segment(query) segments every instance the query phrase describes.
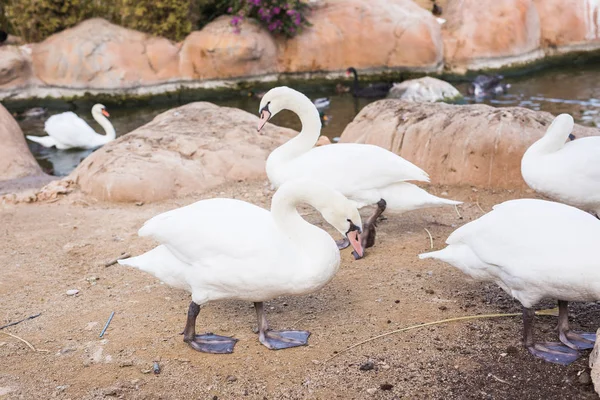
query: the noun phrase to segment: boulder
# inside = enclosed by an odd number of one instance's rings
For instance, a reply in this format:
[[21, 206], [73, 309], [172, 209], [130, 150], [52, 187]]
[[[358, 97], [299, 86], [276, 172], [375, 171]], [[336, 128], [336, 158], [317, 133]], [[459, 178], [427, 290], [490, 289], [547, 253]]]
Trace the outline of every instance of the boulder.
[[[461, 184], [485, 187], [508, 188], [527, 188], [520, 171], [521, 158], [527, 148], [543, 135], [554, 118], [551, 114], [518, 107], [496, 108], [485, 105], [452, 105], [444, 103], [416, 103], [387, 99], [372, 103], [365, 107], [346, 128], [341, 137], [340, 142], [368, 143], [380, 146], [396, 153], [430, 173], [432, 183], [445, 184]], [[598, 135], [598, 130], [576, 125], [573, 133], [578, 137]]]
[[33, 45], [32, 56], [34, 72], [38, 79], [46, 86], [55, 86], [80, 89], [122, 89], [165, 82], [179, 79], [179, 45], [168, 40], [118, 26], [101, 19], [89, 19], [74, 27], [55, 34], [40, 43]]
[[417, 79], [407, 80], [398, 84], [394, 84], [387, 97], [406, 101], [417, 102], [455, 101], [463, 97], [461, 93], [449, 83], [442, 80], [430, 77], [424, 77]]
[[10, 45], [2, 45], [0, 48], [0, 90], [4, 88], [8, 88], [12, 89], [28, 85], [32, 75], [30, 61], [30, 57], [27, 47], [22, 47]]
[[29, 150], [22, 132], [18, 124], [7, 110], [0, 103], [0, 143], [3, 143], [0, 147], [0, 181], [6, 181], [34, 175], [42, 175], [41, 169]]
[[305, 29], [302, 34], [285, 41], [280, 41], [279, 72], [341, 71], [353, 65], [356, 69], [409, 68], [413, 70], [434, 71], [441, 67], [443, 56], [441, 32], [440, 26], [431, 13], [415, 4], [412, 0], [340, 0], [326, 2], [309, 16], [312, 27]]
[[[600, 394], [600, 362], [599, 358], [600, 352], [600, 341], [596, 341], [594, 348], [589, 357], [589, 366], [591, 369], [591, 374], [590, 372], [591, 377], [596, 393]], [[597, 336], [600, 335], [600, 328], [597, 332]]]
[[256, 75], [263, 75], [276, 72], [277, 54], [277, 49], [274, 38], [256, 22], [246, 19], [239, 27], [239, 33], [230, 23], [231, 17], [223, 16], [208, 24], [200, 31], [192, 32], [184, 41], [181, 50], [180, 61], [182, 77], [190, 79], [207, 79], [241, 77]]
[[265, 178], [265, 160], [272, 150], [297, 133], [292, 130], [268, 124], [259, 134], [256, 129], [259, 118], [239, 109], [218, 106], [205, 102], [196, 102], [164, 112], [156, 117], [149, 123], [109, 143], [86, 158], [68, 177], [79, 185], [82, 191], [100, 200], [120, 202], [148, 202], [177, 197], [206, 190], [227, 182]]
[[548, 53], [555, 52], [560, 53], [577, 50], [588, 50], [600, 48], [599, 25], [600, 5], [597, 1], [581, 0], [534, 0], [539, 16], [541, 24], [541, 42]]
[[444, 45], [444, 58], [447, 68], [457, 72], [463, 72], [468, 69], [498, 68], [514, 64], [524, 63], [538, 59], [544, 56], [543, 52], [540, 48], [541, 29], [539, 16], [533, 0], [499, 0], [489, 1], [467, 0], [465, 1], [449, 1], [443, 15], [446, 21], [442, 29]]

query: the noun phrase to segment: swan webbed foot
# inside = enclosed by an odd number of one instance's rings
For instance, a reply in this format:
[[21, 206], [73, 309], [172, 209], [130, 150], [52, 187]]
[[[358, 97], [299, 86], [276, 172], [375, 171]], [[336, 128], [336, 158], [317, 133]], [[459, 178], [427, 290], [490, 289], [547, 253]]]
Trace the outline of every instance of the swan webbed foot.
[[346, 238], [344, 238], [336, 241], [336, 245], [337, 245], [339, 250], [342, 250], [348, 247], [350, 244], [349, 240]]
[[217, 335], [211, 333], [207, 333], [202, 335], [195, 335], [194, 339], [188, 340], [189, 339], [184, 339], [193, 349], [203, 353], [220, 354], [229, 354], [233, 353], [234, 347], [238, 340], [230, 337]]
[[596, 340], [596, 334], [592, 333], [568, 331], [560, 334], [560, 341], [565, 345], [574, 350], [579, 350], [592, 349]]
[[309, 331], [299, 330], [289, 330], [273, 331], [269, 330], [259, 334], [259, 340], [263, 345], [272, 350], [277, 350], [301, 346], [308, 345], [308, 339], [311, 333]]
[[580, 356], [579, 352], [566, 346], [561, 343], [549, 342], [537, 343], [527, 347], [530, 353], [536, 357], [540, 358], [547, 362], [558, 364], [566, 366], [577, 360]]

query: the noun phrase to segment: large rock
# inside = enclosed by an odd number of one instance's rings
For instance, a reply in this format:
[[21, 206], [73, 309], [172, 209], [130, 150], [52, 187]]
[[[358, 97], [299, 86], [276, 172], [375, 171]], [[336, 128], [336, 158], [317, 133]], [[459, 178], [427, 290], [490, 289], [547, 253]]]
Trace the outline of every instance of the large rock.
[[[442, 103], [415, 103], [389, 99], [372, 103], [362, 109], [353, 122], [348, 125], [341, 136], [340, 142], [351, 142], [375, 144], [394, 152], [427, 171], [433, 183], [450, 184], [464, 184], [485, 187], [514, 188], [527, 186], [521, 176], [520, 167], [522, 155], [529, 146], [543, 135], [554, 117], [546, 112], [538, 112], [518, 107], [496, 108], [485, 105], [453, 105]], [[576, 125], [573, 133], [578, 137], [600, 134], [598, 130]]]
[[[600, 341], [596, 341], [594, 348], [589, 357], [589, 366], [591, 369], [591, 374], [592, 381], [594, 385], [595, 391], [600, 395], [600, 358], [599, 360], [600, 352]], [[600, 328], [597, 332], [597, 336], [600, 336]]]
[[340, 71], [352, 66], [358, 69], [379, 68], [396, 68], [403, 67], [419, 70], [433, 71], [441, 67], [443, 56], [441, 33], [440, 26], [431, 13], [423, 9], [410, 0], [330, 0], [310, 14], [311, 27], [292, 39], [280, 42], [280, 72]]
[[58, 86], [68, 88], [116, 89], [121, 89], [159, 83], [179, 79], [179, 45], [164, 38], [159, 38], [112, 24], [102, 19], [91, 19], [51, 36], [41, 43], [34, 45], [32, 55], [34, 72], [39, 80], [46, 86]]
[[542, 43], [548, 53], [557, 52], [563, 53], [568, 51], [596, 49], [600, 47], [599, 29], [600, 3], [594, 0], [534, 0], [536, 5], [541, 23], [541, 37]]
[[543, 52], [540, 48], [541, 29], [539, 16], [533, 0], [493, 0], [487, 1], [473, 0], [455, 1], [449, 1], [443, 16], [447, 21], [443, 26], [442, 32], [444, 40], [444, 58], [448, 68], [460, 72], [470, 69], [495, 68], [531, 61], [543, 57]]
[[31, 77], [31, 62], [28, 47], [22, 47], [10, 45], [0, 46], [0, 89], [5, 88], [10, 88], [12, 89], [25, 86], [29, 84]]
[[277, 48], [273, 36], [254, 21], [246, 19], [241, 25], [238, 34], [230, 23], [231, 17], [224, 16], [210, 23], [200, 31], [193, 32], [184, 40], [181, 52], [181, 71], [184, 78], [201, 79], [227, 78], [267, 74], [276, 72]]
[[29, 150], [22, 132], [18, 124], [7, 110], [0, 103], [0, 181], [6, 181], [34, 175], [42, 175], [41, 169]]
[[430, 77], [425, 77], [417, 79], [407, 80], [398, 84], [394, 84], [387, 97], [407, 101], [420, 102], [456, 101], [464, 96], [453, 86], [449, 83], [442, 80]]
[[111, 142], [95, 152], [83, 161], [69, 177], [80, 185], [82, 191], [100, 200], [130, 202], [142, 201], [147, 202], [176, 197], [209, 189], [228, 181], [250, 180], [265, 177], [265, 160], [272, 150], [295, 134], [292, 130], [268, 124], [260, 135], [256, 130], [258, 118], [242, 110], [218, 106], [205, 102], [197, 102], [167, 111], [155, 117], [153, 121]]

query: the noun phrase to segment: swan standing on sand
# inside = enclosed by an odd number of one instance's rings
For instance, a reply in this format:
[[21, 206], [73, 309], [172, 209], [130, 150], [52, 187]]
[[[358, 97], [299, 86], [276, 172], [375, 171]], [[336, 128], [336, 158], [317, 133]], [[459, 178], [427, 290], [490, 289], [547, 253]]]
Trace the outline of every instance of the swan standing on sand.
[[363, 251], [358, 239], [361, 228], [361, 218], [353, 203], [341, 194], [321, 184], [299, 180], [285, 184], [274, 194], [270, 211], [243, 201], [221, 198], [204, 200], [159, 215], [147, 221], [138, 232], [140, 236], [150, 236], [162, 244], [139, 257], [118, 260], [120, 264], [138, 268], [155, 276], [171, 286], [190, 291], [192, 298], [184, 331], [184, 341], [197, 351], [212, 353], [232, 353], [237, 339], [211, 334], [195, 335], [195, 324], [201, 305], [213, 300], [236, 299], [254, 302], [258, 320], [260, 342], [270, 349], [282, 349], [306, 344], [310, 331], [269, 331], [262, 302], [283, 295], [300, 295], [318, 290], [330, 281], [337, 271], [340, 263], [340, 255], [335, 242], [327, 232], [305, 221], [295, 209], [300, 203], [308, 203], [317, 209], [329, 223], [349, 239], [357, 254], [361, 257]]
[[[369, 247], [374, 245], [376, 220], [386, 208], [399, 213], [422, 208], [460, 204], [460, 202], [439, 198], [412, 184], [404, 181], [411, 180], [429, 182], [429, 177], [425, 172], [410, 162], [391, 152], [376, 145], [347, 143], [318, 147], [313, 147], [319, 138], [321, 126], [318, 112], [313, 103], [303, 94], [287, 87], [276, 87], [267, 92], [261, 101], [259, 112], [261, 120], [258, 127], [259, 132], [269, 119], [282, 110], [287, 109], [297, 114], [301, 120], [302, 128], [300, 134], [273, 151], [269, 156], [266, 163], [266, 171], [269, 179], [275, 188], [288, 181], [300, 178], [307, 178], [327, 185], [337, 190], [356, 203], [358, 209], [370, 205], [377, 205], [375, 212], [365, 224], [361, 240], [362, 247]], [[349, 245], [345, 239], [339, 246], [343, 249]]]
[[[521, 172], [524, 179], [530, 188], [553, 199], [582, 209], [591, 212], [600, 218], [600, 137], [595, 136], [576, 139], [572, 132], [574, 125], [573, 118], [568, 114], [561, 114], [555, 118], [543, 137], [529, 147], [522, 158], [521, 165]], [[568, 139], [573, 140], [565, 143]]]
[[[600, 264], [598, 258], [598, 243], [600, 236], [600, 222], [588, 213], [564, 204], [534, 199], [519, 199], [505, 202], [494, 207], [492, 211], [478, 219], [459, 228], [449, 236], [446, 242], [448, 246], [442, 250], [419, 255], [420, 259], [433, 258], [449, 263], [477, 280], [494, 282], [523, 305], [524, 344], [533, 355], [546, 361], [567, 365], [579, 357], [578, 349], [592, 348], [597, 337], [593, 334], [570, 332], [568, 324], [568, 301], [600, 301]], [[534, 305], [545, 298], [558, 299], [559, 309], [558, 328], [561, 343], [535, 343], [533, 337]]]
[[99, 147], [115, 139], [116, 135], [114, 127], [107, 118], [109, 114], [106, 110], [104, 105], [97, 104], [92, 107], [92, 116], [102, 127], [106, 134], [104, 135], [97, 134], [85, 121], [72, 112], [67, 112], [51, 116], [45, 123], [45, 130], [49, 136], [40, 137], [34, 136], [27, 136], [27, 139], [38, 143], [45, 147], [50, 147], [54, 146], [58, 149], [69, 149], [73, 148], [90, 149]]

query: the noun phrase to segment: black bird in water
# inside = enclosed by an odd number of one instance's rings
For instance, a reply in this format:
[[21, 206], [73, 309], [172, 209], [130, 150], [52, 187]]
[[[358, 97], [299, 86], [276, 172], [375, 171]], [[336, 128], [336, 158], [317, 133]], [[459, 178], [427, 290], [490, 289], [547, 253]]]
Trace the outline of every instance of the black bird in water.
[[0, 45], [4, 43], [8, 38], [8, 33], [2, 30], [0, 30]]
[[351, 67], [346, 70], [346, 75], [350, 77], [351, 73], [354, 77], [354, 82], [352, 87], [351, 92], [354, 97], [361, 97], [370, 98], [385, 97], [393, 85], [390, 83], [377, 83], [371, 84], [363, 88], [359, 86], [357, 70], [353, 67]]
[[506, 83], [501, 82], [504, 77], [501, 75], [478, 75], [471, 84], [468, 90], [469, 94], [476, 96], [474, 97], [493, 96], [499, 94], [503, 94], [507, 92], [511, 85]]

